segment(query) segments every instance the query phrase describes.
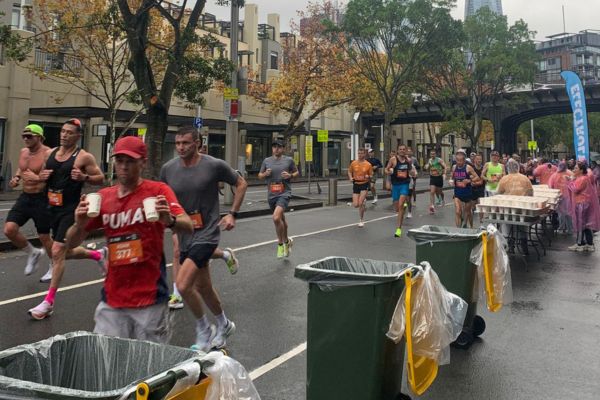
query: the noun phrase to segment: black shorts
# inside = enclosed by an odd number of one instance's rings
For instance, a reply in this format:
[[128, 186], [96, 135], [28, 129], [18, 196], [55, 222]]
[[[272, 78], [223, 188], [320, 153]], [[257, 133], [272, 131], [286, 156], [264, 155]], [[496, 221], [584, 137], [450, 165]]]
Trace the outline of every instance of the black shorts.
[[363, 191], [368, 191], [370, 187], [370, 183], [368, 182], [366, 183], [360, 183], [362, 184], [353, 183], [353, 194], [359, 194]]
[[290, 197], [284, 196], [279, 196], [272, 198], [268, 199], [269, 206], [272, 212], [276, 211], [275, 210], [277, 206], [281, 207], [285, 210], [287, 210], [290, 199]]
[[52, 215], [52, 221], [51, 225], [52, 235], [52, 239], [56, 242], [65, 243], [66, 234], [68, 229], [74, 224], [75, 220], [75, 210], [78, 205], [71, 205], [73, 206], [59, 207], [50, 207], [50, 211]]
[[472, 195], [466, 196], [460, 196], [454, 195], [454, 198], [456, 198], [460, 200], [460, 201], [464, 203], [468, 203], [472, 201], [473, 200]]
[[20, 227], [24, 225], [29, 219], [33, 219], [37, 232], [40, 234], [47, 234], [50, 232], [52, 217], [48, 207], [48, 200], [45, 192], [36, 194], [24, 193], [21, 194], [9, 212], [6, 218], [6, 222], [11, 222], [15, 223]]
[[440, 174], [440, 176], [430, 176], [430, 186], [434, 186], [438, 188], [442, 188], [443, 186], [444, 180], [443, 182], [443, 178]]
[[476, 189], [478, 190], [473, 189], [472, 194], [472, 200], [475, 201], [476, 201], [481, 198], [485, 197], [485, 190], [483, 186], [481, 189]]
[[186, 259], [189, 259], [195, 263], [196, 267], [200, 269], [208, 266], [208, 262], [213, 254], [218, 245], [216, 244], [202, 243], [204, 244], [198, 244], [192, 245], [188, 251], [184, 252], [180, 252], [180, 264], [183, 264]]

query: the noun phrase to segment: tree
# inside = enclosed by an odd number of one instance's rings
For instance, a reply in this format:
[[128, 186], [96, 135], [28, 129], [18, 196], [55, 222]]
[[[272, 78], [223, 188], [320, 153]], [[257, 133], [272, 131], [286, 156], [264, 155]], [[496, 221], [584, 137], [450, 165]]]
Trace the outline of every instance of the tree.
[[292, 32], [299, 37], [298, 44], [287, 42], [283, 43], [283, 55], [278, 77], [264, 83], [253, 81], [249, 86], [249, 94], [274, 114], [285, 113], [288, 117], [283, 133], [286, 137], [303, 128], [305, 114], [308, 120], [313, 120], [327, 110], [351, 102], [356, 98], [357, 91], [365, 84], [364, 80], [351, 65], [346, 58], [342, 40], [333, 40], [326, 33], [323, 17], [330, 15], [334, 12], [332, 4], [328, 0], [320, 4], [309, 4], [307, 12], [298, 12], [299, 17], [304, 20], [301, 32], [298, 23], [291, 22]]
[[384, 131], [387, 138], [387, 148], [391, 147], [391, 123], [400, 110], [412, 102], [415, 84], [448, 48], [452, 48], [458, 23], [450, 17], [450, 9], [455, 0], [351, 0], [348, 4], [342, 23], [339, 29], [330, 22], [330, 29], [334, 34], [341, 33], [347, 43], [346, 52], [351, 64], [375, 87], [384, 117]]
[[[158, 176], [162, 163], [162, 146], [168, 129], [168, 114], [173, 95], [178, 95], [193, 104], [203, 104], [204, 100], [202, 96], [212, 85], [215, 80], [228, 81], [233, 66], [225, 59], [208, 57], [201, 51], [215, 45], [216, 39], [211, 36], [199, 37], [196, 32], [200, 16], [207, 0], [197, 0], [191, 9], [187, 9], [188, 1], [183, 0], [180, 7], [162, 0], [116, 0], [120, 12], [122, 25], [125, 31], [131, 56], [127, 67], [132, 73], [143, 104], [146, 110], [147, 122], [146, 143], [148, 147], [150, 169], [146, 172], [153, 177]], [[157, 41], [153, 39], [160, 33], [151, 30], [153, 18], [159, 20], [165, 34]], [[159, 58], [165, 62], [164, 72], [155, 70], [152, 62], [153, 58]], [[243, 6], [243, 0], [232, 0], [233, 6]], [[228, 5], [230, 1], [218, 0], [220, 5]]]
[[[505, 16], [495, 14], [486, 7], [482, 7], [475, 15], [468, 17], [464, 22], [460, 36], [461, 45], [454, 48], [443, 63], [436, 63], [430, 74], [422, 83], [424, 92], [442, 107], [445, 118], [449, 120], [456, 120], [456, 124], [464, 127], [463, 132], [470, 142], [472, 148], [476, 150], [482, 130], [482, 122], [485, 112], [496, 107], [498, 100], [504, 99], [504, 108], [512, 104], [502, 96], [515, 87], [531, 84], [537, 69], [536, 63], [537, 57], [532, 39], [534, 32], [529, 31], [526, 23], [520, 20], [509, 26]], [[518, 96], [513, 96], [512, 106], [516, 106], [522, 99]]]

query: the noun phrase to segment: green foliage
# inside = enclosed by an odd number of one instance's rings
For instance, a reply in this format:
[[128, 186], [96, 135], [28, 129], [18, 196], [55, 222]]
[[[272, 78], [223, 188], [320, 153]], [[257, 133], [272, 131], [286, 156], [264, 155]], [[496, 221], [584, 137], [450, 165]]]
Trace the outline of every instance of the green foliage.
[[[534, 120], [534, 132], [535, 138], [542, 153], [551, 153], [555, 146], [563, 144], [569, 149], [569, 153], [573, 153], [573, 117], [570, 112], [569, 114], [562, 114], [554, 115], [538, 118]], [[600, 150], [600, 113], [588, 113], [588, 124], [590, 144], [590, 150], [595, 151]], [[523, 139], [530, 140], [530, 122], [528, 121], [519, 127], [518, 133]]]
[[9, 25], [2, 25], [0, 28], [0, 44], [3, 48], [5, 57], [9, 60], [14, 60], [18, 62], [24, 62], [33, 48], [33, 40], [30, 38], [23, 38], [13, 31]]
[[222, 81], [229, 85], [234, 67], [231, 61], [222, 57], [212, 59], [206, 58], [199, 54], [193, 53], [186, 54], [180, 67], [181, 78], [177, 80], [175, 87], [175, 93], [178, 97], [186, 99], [189, 103], [194, 104], [204, 105], [205, 101], [203, 96], [213, 85], [215, 81]]

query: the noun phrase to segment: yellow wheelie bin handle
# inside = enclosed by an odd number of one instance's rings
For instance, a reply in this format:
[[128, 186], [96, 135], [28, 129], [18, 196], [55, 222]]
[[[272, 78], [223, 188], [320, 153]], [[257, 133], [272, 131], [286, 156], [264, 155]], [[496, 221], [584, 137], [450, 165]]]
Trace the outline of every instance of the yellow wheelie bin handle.
[[493, 261], [493, 248], [492, 244], [494, 239], [488, 239], [488, 235], [485, 231], [482, 236], [483, 260], [484, 273], [486, 292], [487, 306], [489, 311], [494, 312], [499, 312], [503, 305], [502, 302], [497, 299], [496, 293], [494, 287], [494, 278], [492, 269]]
[[405, 275], [405, 318], [406, 324], [405, 329], [405, 333], [407, 349], [407, 378], [412, 391], [418, 395], [422, 395], [430, 386], [436, 378], [438, 370], [438, 366], [436, 361], [425, 357], [415, 355], [413, 351], [412, 328], [412, 287], [417, 278], [413, 279], [411, 269]]

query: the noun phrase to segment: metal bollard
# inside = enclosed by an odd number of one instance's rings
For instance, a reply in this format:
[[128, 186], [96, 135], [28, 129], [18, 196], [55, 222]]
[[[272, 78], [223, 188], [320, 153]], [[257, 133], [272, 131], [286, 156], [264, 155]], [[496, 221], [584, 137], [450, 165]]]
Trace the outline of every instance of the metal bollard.
[[330, 178], [329, 180], [328, 189], [328, 206], [333, 206], [337, 205], [337, 188], [338, 179], [334, 178]]

